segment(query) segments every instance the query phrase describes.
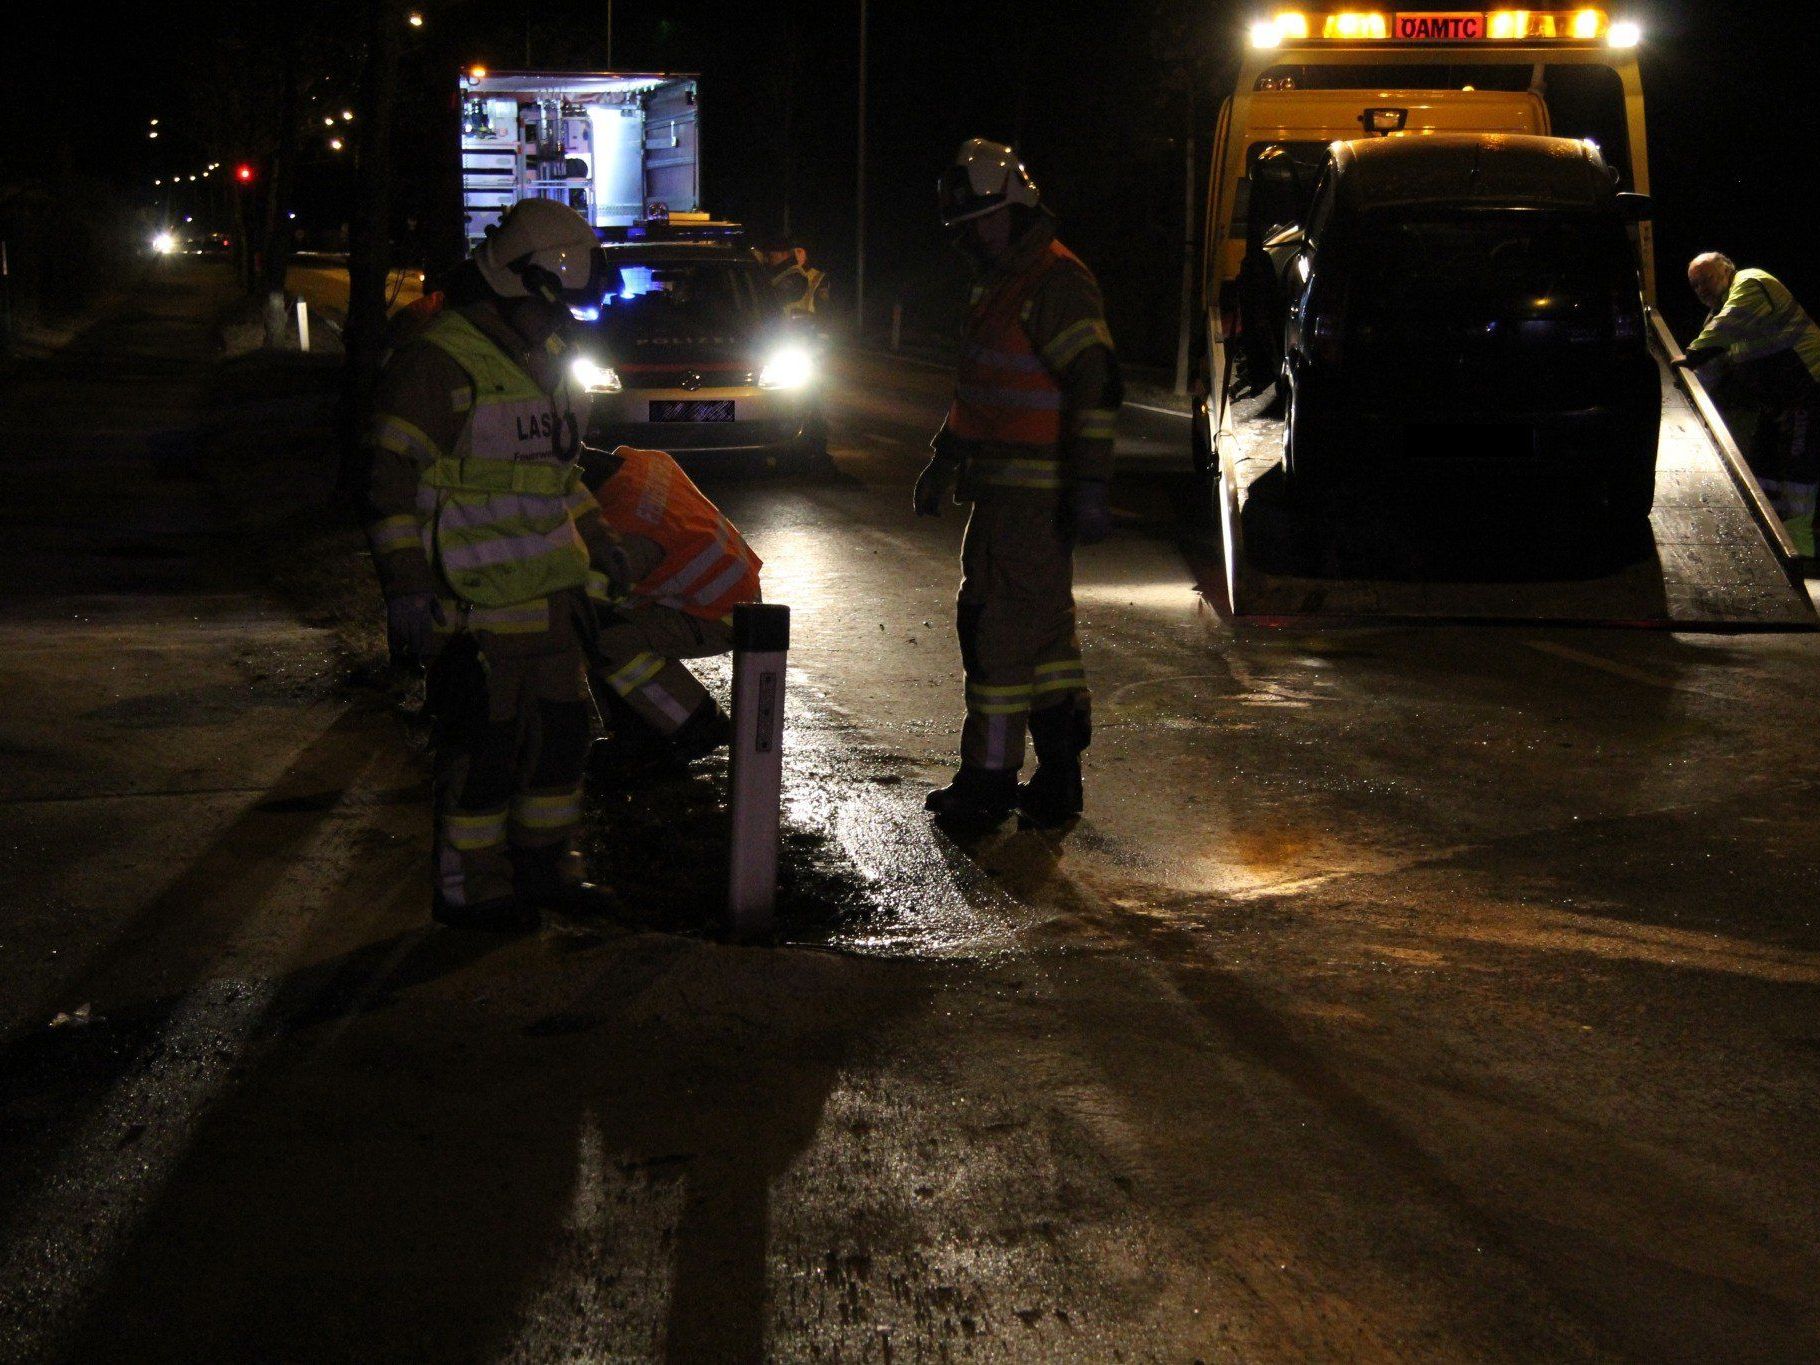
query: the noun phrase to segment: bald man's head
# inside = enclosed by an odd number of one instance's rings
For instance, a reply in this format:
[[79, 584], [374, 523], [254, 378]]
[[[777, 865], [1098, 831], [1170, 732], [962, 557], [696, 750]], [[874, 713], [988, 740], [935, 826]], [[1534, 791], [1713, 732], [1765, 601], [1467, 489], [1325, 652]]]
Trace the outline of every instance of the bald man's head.
[[1695, 257], [1688, 267], [1688, 279], [1693, 292], [1709, 310], [1717, 308], [1729, 293], [1736, 271], [1736, 265], [1722, 253], [1708, 252]]

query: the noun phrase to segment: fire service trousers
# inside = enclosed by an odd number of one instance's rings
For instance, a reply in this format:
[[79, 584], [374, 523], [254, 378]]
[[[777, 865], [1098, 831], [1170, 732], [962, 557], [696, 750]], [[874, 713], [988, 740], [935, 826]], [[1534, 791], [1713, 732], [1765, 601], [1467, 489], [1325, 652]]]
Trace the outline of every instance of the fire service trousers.
[[1071, 731], [1084, 734], [1089, 723], [1090, 699], [1076, 631], [1072, 584], [1072, 541], [1061, 525], [1061, 494], [1052, 490], [986, 487], [977, 490], [962, 545], [963, 578], [957, 602], [957, 628], [966, 682], [966, 711], [960, 748], [963, 766], [1015, 772], [1022, 766], [1031, 713], [1066, 707], [1076, 719]]
[[672, 735], [697, 711], [710, 703], [710, 694], [679, 660], [709, 657], [730, 652], [733, 644], [731, 618], [705, 619], [653, 602], [638, 602], [600, 611], [592, 652], [592, 674], [597, 688], [608, 690], [625, 701], [632, 711], [661, 735]]
[[526, 643], [515, 639], [511, 650], [488, 651], [486, 637], [463, 633], [450, 640], [429, 667], [428, 692], [434, 723], [435, 876], [438, 896], [449, 905], [474, 905], [511, 896], [514, 889], [513, 851], [566, 850], [579, 820], [581, 782], [591, 737], [582, 648], [571, 634], [546, 652], [524, 652]]

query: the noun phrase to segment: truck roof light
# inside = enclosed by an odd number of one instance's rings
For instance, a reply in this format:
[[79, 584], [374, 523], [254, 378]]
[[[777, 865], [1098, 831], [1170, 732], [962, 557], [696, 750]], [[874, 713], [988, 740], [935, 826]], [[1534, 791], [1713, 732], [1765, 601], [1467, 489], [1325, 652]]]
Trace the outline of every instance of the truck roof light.
[[1250, 42], [1252, 47], [1262, 49], [1273, 49], [1286, 40], [1306, 40], [1310, 33], [1308, 16], [1302, 12], [1285, 10], [1278, 12], [1268, 19], [1259, 19], [1250, 25]]
[[1602, 10], [1588, 7], [1570, 11], [1495, 10], [1488, 14], [1486, 36], [1494, 40], [1552, 39], [1596, 40], [1607, 33], [1607, 15]]
[[1381, 40], [1388, 37], [1388, 21], [1386, 15], [1380, 12], [1365, 12], [1343, 11], [1326, 16], [1323, 25], [1322, 37], [1326, 39], [1353, 40]]
[[1607, 32], [1607, 44], [1613, 48], [1634, 48], [1640, 44], [1642, 36], [1641, 26], [1633, 21], [1619, 21], [1611, 24]]

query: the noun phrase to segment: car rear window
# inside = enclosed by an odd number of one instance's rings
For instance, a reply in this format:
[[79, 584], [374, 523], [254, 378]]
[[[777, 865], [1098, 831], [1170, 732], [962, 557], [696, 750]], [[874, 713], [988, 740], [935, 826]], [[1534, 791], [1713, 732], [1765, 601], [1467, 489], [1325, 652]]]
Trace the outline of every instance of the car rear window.
[[1529, 314], [1569, 310], [1580, 303], [1608, 301], [1631, 273], [1629, 242], [1615, 219], [1540, 210], [1471, 209], [1412, 213], [1407, 211], [1372, 215], [1358, 241], [1360, 253], [1357, 284], [1379, 306], [1401, 311], [1456, 313], [1462, 309], [1516, 305]]

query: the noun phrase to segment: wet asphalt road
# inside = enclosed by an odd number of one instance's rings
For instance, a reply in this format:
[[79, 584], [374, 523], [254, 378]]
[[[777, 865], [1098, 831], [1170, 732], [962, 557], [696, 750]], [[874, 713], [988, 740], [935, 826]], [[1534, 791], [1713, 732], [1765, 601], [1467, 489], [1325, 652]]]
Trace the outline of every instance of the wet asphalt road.
[[[424, 924], [422, 781], [410, 734], [378, 701], [332, 687], [328, 642], [256, 588], [229, 547], [207, 462], [272, 431], [272, 413], [224, 422], [208, 362], [208, 276], [167, 284], [65, 361], [14, 380], [0, 414], [0, 459], [34, 494], [7, 505], [0, 801], [0, 1359], [1805, 1360], [1820, 1354], [1820, 932], [1815, 925], [1817, 638], [1508, 629], [1234, 630], [1195, 591], [1217, 559], [1164, 413], [1132, 416], [1117, 539], [1080, 555], [1080, 618], [1097, 704], [1087, 819], [1065, 836], [1005, 830], [961, 843], [927, 827], [919, 796], [950, 764], [960, 676], [949, 624], [961, 515], [915, 520], [907, 494], [945, 395], [938, 371], [856, 357], [841, 368], [833, 477], [704, 479], [766, 559], [766, 596], [794, 607], [788, 809], [793, 845], [866, 908], [778, 949], [559, 925], [527, 939], [472, 943]], [[47, 1024], [87, 1003], [91, 1023]]]

